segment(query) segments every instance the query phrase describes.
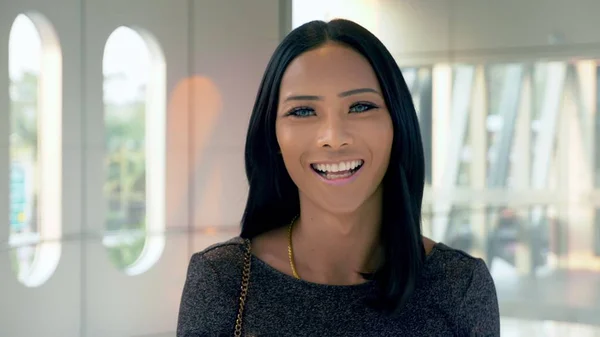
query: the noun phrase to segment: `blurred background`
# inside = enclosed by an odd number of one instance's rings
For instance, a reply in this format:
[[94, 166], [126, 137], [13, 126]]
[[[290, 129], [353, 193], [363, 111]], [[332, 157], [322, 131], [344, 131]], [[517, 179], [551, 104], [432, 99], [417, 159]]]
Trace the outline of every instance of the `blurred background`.
[[596, 0], [251, 0], [0, 0], [0, 178], [0, 247], [0, 336], [174, 337], [179, 302], [190, 254], [236, 235], [247, 192], [243, 160], [245, 132], [260, 78], [275, 47], [292, 28], [314, 19], [348, 18], [362, 24], [382, 40], [401, 66], [420, 118], [427, 164], [423, 230], [426, 235], [486, 260], [495, 281], [501, 306], [502, 336], [600, 336], [600, 114], [599, 110], [600, 2]]

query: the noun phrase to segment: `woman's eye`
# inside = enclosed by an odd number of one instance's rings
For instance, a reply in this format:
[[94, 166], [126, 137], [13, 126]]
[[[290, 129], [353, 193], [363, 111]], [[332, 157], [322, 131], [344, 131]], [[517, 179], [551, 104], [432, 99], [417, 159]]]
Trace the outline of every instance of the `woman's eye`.
[[350, 107], [350, 112], [357, 113], [361, 113], [378, 107], [373, 104], [365, 103], [356, 103]]
[[314, 113], [314, 109], [306, 107], [299, 107], [291, 110], [288, 114], [289, 116], [300, 117], [307, 117], [312, 116], [316, 113]]

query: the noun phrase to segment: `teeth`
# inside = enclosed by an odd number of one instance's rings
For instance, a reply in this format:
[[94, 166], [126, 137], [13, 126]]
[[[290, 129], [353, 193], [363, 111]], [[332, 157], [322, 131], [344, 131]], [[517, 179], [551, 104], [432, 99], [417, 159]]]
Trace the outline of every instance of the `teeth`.
[[361, 160], [353, 160], [355, 161], [350, 161], [337, 163], [333, 164], [313, 164], [313, 167], [322, 172], [330, 172], [332, 173], [346, 171], [354, 169], [361, 165], [362, 165], [363, 161]]

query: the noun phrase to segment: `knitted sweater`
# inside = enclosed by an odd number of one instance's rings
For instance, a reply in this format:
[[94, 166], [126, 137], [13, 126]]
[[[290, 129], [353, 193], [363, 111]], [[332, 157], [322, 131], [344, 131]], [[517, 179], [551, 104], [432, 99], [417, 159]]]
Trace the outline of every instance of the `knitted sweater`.
[[[438, 242], [426, 258], [423, 270], [412, 297], [399, 315], [389, 316], [369, 307], [363, 300], [377, 290], [374, 281], [352, 286], [337, 286], [317, 284], [299, 280], [278, 271], [256, 257], [252, 257], [251, 274], [243, 321], [243, 336], [500, 336], [499, 311], [494, 283], [483, 260], [475, 258]], [[181, 301], [177, 331], [177, 337], [222, 336], [233, 335], [238, 306], [242, 273], [244, 247], [242, 238], [234, 239], [214, 245], [192, 256], [189, 266]]]

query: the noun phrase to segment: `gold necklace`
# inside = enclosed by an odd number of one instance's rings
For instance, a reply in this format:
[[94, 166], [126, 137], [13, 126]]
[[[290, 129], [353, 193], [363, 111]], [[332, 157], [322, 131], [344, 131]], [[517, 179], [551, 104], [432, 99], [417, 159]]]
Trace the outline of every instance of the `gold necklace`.
[[290, 223], [288, 227], [288, 255], [291, 268], [293, 276], [297, 279], [300, 279], [295, 266], [293, 253], [292, 236], [292, 230], [294, 223], [298, 217], [299, 216], [295, 216], [293, 220]]

